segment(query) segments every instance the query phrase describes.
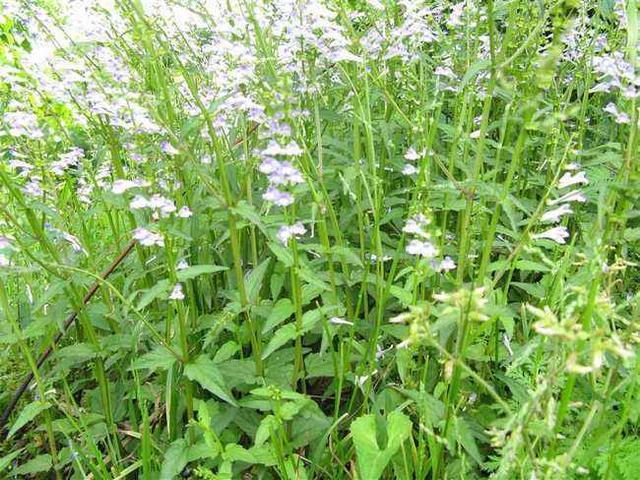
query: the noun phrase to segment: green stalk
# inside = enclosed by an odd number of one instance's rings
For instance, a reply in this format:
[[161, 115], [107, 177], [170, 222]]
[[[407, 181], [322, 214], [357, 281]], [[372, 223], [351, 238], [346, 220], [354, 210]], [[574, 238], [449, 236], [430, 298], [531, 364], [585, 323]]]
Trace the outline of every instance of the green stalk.
[[[40, 401], [45, 402], [46, 396], [38, 368], [25, 340], [24, 341], [22, 330], [18, 322], [14, 317], [9, 302], [4, 280], [0, 277], [0, 303], [4, 312], [4, 317], [10, 324], [15, 334], [20, 348], [33, 374]], [[62, 480], [62, 473], [60, 465], [51, 416], [50, 409], [46, 408], [43, 413], [49, 446], [49, 450], [51, 454], [54, 471], [57, 480]]]

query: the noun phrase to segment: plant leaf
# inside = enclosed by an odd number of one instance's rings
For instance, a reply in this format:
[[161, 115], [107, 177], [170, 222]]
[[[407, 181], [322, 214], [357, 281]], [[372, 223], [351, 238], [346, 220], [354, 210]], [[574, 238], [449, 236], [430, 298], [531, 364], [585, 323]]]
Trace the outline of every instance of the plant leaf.
[[221, 266], [215, 265], [194, 265], [181, 270], [178, 270], [176, 274], [178, 281], [184, 281], [195, 278], [195, 277], [206, 274], [211, 274], [222, 271], [228, 270], [228, 267]]
[[197, 382], [204, 388], [218, 397], [234, 406], [237, 404], [226, 384], [222, 375], [217, 366], [210, 358], [205, 355], [200, 355], [194, 363], [187, 364], [184, 369], [184, 374], [190, 379]]
[[411, 433], [411, 421], [406, 415], [398, 411], [394, 411], [388, 415], [387, 424], [387, 445], [383, 450], [378, 446], [376, 432], [376, 420], [373, 414], [365, 415], [355, 420], [350, 427], [356, 451], [358, 469], [360, 474], [360, 478], [368, 480], [375, 480], [381, 477], [388, 463]]
[[29, 404], [23, 408], [18, 417], [14, 423], [7, 436], [7, 438], [11, 438], [16, 432], [26, 424], [32, 420], [43, 411], [52, 406], [47, 402], [37, 401]]

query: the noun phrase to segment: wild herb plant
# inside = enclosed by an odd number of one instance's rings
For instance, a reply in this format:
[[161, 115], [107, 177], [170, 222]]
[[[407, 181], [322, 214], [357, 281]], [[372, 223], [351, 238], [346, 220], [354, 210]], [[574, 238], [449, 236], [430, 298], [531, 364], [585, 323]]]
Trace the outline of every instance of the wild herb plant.
[[1, 0], [0, 23], [0, 404], [0, 475], [8, 478], [175, 479], [392, 479], [640, 479], [639, 315], [640, 207], [638, 8], [637, 0], [227, 0]]

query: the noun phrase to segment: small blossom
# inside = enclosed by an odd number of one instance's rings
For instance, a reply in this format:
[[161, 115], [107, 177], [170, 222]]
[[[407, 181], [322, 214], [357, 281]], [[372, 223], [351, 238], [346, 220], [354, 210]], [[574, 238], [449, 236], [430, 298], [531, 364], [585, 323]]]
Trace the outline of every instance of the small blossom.
[[409, 161], [415, 161], [421, 158], [422, 154], [420, 154], [412, 147], [410, 147], [407, 151], [404, 156], [405, 159]]
[[138, 187], [145, 187], [149, 186], [149, 182], [142, 180], [136, 179], [138, 180], [133, 180], [117, 179], [112, 185], [111, 189], [112, 193], [119, 195], [130, 189]]
[[129, 208], [134, 210], [146, 208], [149, 206], [148, 201], [146, 198], [140, 195], [136, 195], [129, 205]]
[[454, 270], [456, 268], [456, 264], [450, 256], [446, 256], [442, 261], [433, 260], [431, 265], [433, 269], [437, 272], [446, 272]]
[[411, 255], [421, 256], [427, 258], [431, 258], [438, 254], [436, 247], [428, 241], [422, 241], [414, 239], [410, 241], [406, 248], [406, 252]]
[[182, 206], [184, 207], [181, 207], [177, 214], [178, 217], [183, 218], [188, 218], [192, 216], [192, 211], [186, 206]]
[[164, 241], [163, 236], [159, 234], [146, 229], [141, 227], [135, 229], [134, 234], [134, 238], [139, 241], [141, 245], [146, 246], [152, 246], [156, 245], [160, 247], [164, 247]]
[[541, 220], [543, 222], [551, 223], [555, 223], [559, 221], [563, 215], [567, 215], [573, 213], [573, 211], [569, 205], [565, 203], [561, 205], [557, 208], [546, 212], [542, 215]]
[[565, 188], [572, 185], [579, 184], [588, 184], [589, 182], [586, 176], [585, 172], [582, 171], [575, 174], [571, 174], [570, 172], [565, 172], [565, 174], [559, 179], [558, 186], [561, 189]]
[[170, 300], [183, 300], [185, 297], [183, 290], [182, 284], [181, 283], [177, 283], [174, 287], [169, 297]]
[[176, 155], [180, 153], [178, 149], [177, 149], [167, 141], [163, 141], [160, 146], [163, 153], [165, 153], [168, 155]]
[[630, 122], [630, 118], [628, 114], [624, 112], [620, 112], [617, 107], [614, 103], [610, 102], [603, 110], [606, 112], [611, 114], [614, 118], [616, 123], [621, 124], [626, 124]]
[[265, 192], [262, 196], [264, 200], [270, 201], [276, 205], [284, 207], [293, 204], [294, 200], [293, 196], [289, 192], [284, 192], [274, 187], [269, 186]]
[[408, 163], [404, 165], [402, 172], [403, 175], [408, 176], [414, 175], [418, 173], [418, 169], [413, 165]]
[[353, 324], [353, 322], [351, 322], [342, 318], [338, 317], [333, 317], [329, 319], [329, 322], [335, 325], [347, 325], [352, 326]]
[[566, 243], [565, 239], [569, 237], [569, 233], [565, 226], [558, 226], [541, 233], [533, 235], [533, 239], [548, 239], [556, 242], [560, 244], [564, 244]]
[[298, 238], [306, 233], [306, 229], [301, 222], [296, 222], [298, 223], [288, 226], [287, 225], [280, 227], [280, 228], [277, 234], [278, 239], [286, 246], [291, 238]]
[[429, 219], [424, 215], [420, 214], [408, 219], [404, 227], [402, 228], [403, 232], [420, 236], [424, 238], [429, 238], [428, 233], [423, 229], [431, 223]]
[[582, 203], [586, 202], [586, 198], [583, 193], [579, 190], [574, 190], [554, 200], [549, 200], [547, 205], [555, 205], [561, 203], [578, 202]]
[[183, 270], [189, 267], [189, 265], [187, 261], [183, 259], [181, 259], [176, 268], [178, 269], [176, 270]]
[[469, 135], [471, 139], [475, 139], [479, 138], [481, 134], [481, 130], [478, 129], [470, 133], [470, 135]]

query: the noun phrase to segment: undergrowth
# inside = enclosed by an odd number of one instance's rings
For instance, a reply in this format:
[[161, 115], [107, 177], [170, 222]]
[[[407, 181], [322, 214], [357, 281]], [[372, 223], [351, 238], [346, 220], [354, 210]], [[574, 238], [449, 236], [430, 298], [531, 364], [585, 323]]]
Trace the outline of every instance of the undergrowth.
[[640, 479], [640, 392], [638, 382], [640, 222], [638, 11], [637, 0], [303, 0], [2, 0], [0, 20], [0, 407], [4, 412], [0, 448], [2, 478], [191, 479]]

